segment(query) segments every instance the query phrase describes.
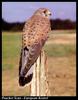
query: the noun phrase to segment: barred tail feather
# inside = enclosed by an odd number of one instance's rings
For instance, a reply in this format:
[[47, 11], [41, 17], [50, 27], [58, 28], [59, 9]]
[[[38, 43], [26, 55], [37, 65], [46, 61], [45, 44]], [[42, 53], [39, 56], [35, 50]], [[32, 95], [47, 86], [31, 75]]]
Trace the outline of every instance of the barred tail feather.
[[27, 84], [30, 82], [31, 82], [33, 75], [33, 74], [28, 75], [30, 76], [25, 77], [19, 76], [19, 85], [22, 86], [26, 85]]

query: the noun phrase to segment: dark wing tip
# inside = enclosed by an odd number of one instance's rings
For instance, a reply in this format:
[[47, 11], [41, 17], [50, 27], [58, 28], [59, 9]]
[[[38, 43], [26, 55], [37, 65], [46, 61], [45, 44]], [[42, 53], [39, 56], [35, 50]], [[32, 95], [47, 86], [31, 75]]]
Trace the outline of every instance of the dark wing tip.
[[33, 75], [34, 74], [30, 74], [28, 77], [24, 77], [20, 76], [19, 79], [19, 84], [20, 86], [24, 86], [24, 85], [29, 83], [30, 82], [31, 82]]

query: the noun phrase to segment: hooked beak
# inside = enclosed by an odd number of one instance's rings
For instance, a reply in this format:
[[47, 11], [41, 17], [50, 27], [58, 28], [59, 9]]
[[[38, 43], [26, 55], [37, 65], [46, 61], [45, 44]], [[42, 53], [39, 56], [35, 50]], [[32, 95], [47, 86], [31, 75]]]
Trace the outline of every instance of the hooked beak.
[[51, 13], [48, 14], [51, 16]]
[[51, 12], [49, 10], [47, 13], [47, 16], [51, 16]]
[[47, 12], [49, 13], [47, 14], [51, 16], [51, 12]]

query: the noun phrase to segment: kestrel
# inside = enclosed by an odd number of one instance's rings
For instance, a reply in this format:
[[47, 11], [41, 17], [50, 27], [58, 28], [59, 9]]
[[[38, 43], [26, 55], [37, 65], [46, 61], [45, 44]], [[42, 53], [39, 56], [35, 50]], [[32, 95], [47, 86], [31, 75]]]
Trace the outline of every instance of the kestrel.
[[45, 43], [48, 37], [48, 34], [51, 30], [50, 22], [49, 17], [51, 14], [51, 13], [48, 9], [44, 8], [41, 8], [37, 10], [30, 19], [27, 20], [24, 26], [24, 28], [22, 34], [22, 45], [21, 54], [19, 66], [19, 85], [22, 86], [23, 86], [31, 81], [33, 74], [33, 72], [31, 72], [32, 68], [32, 66], [36, 61], [39, 56], [43, 46], [44, 46]]

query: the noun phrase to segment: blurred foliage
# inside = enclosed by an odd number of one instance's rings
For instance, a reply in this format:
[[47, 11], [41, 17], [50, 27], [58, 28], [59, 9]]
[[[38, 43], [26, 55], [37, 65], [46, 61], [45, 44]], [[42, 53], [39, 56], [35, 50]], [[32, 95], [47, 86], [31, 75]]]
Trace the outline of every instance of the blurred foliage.
[[[51, 25], [51, 29], [54, 30], [58, 30], [58, 29], [62, 30], [65, 29], [63, 30], [68, 29], [76, 29], [76, 22], [73, 22], [68, 19], [67, 20], [55, 19], [56, 20], [50, 19]], [[25, 22], [20, 23], [18, 22], [13, 23], [9, 23], [2, 19], [2, 31], [15, 31], [13, 32], [18, 31], [22, 31], [22, 30], [24, 26]]]
[[63, 30], [68, 29], [76, 29], [76, 22], [74, 22], [68, 19], [64, 20], [59, 19], [51, 20], [53, 19], [50, 20], [51, 24], [51, 29], [55, 29], [53, 30], [58, 29], [65, 29]]

